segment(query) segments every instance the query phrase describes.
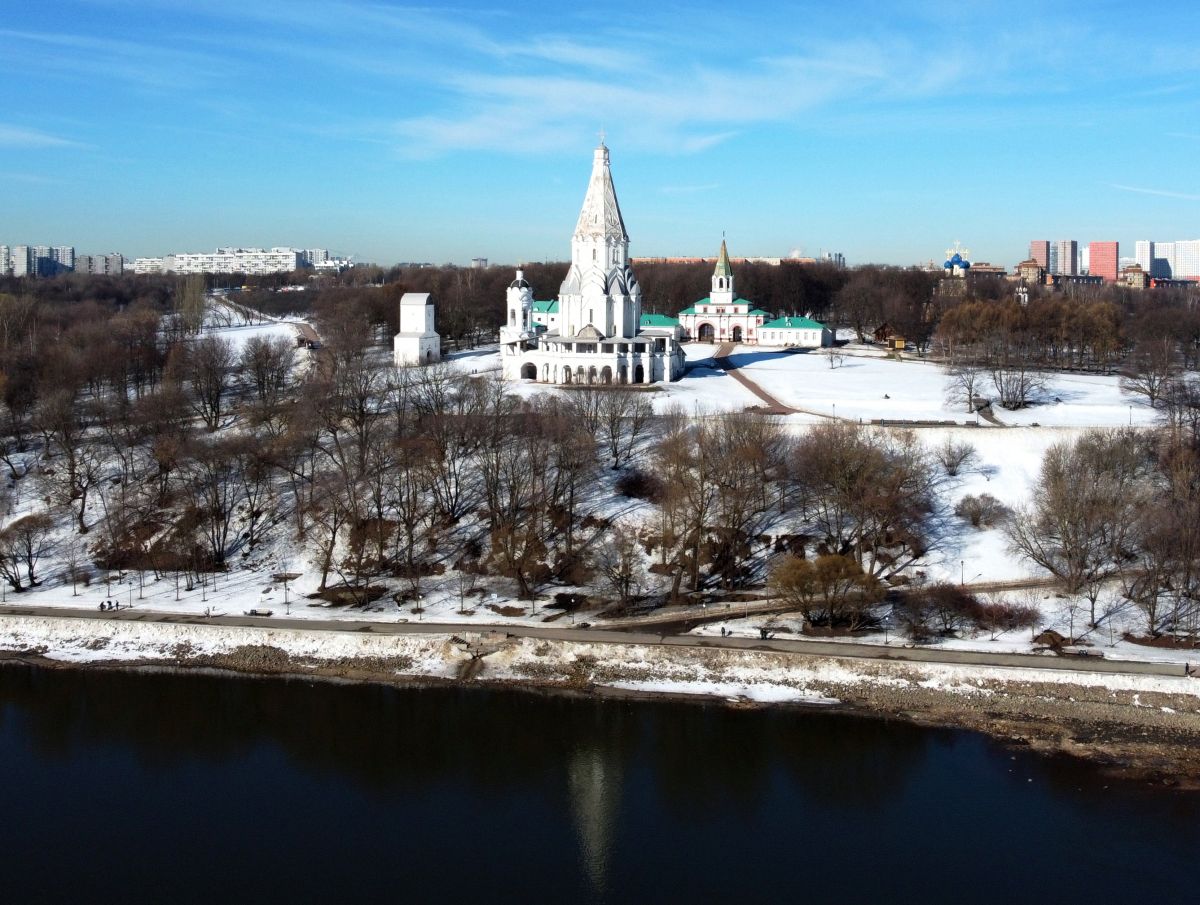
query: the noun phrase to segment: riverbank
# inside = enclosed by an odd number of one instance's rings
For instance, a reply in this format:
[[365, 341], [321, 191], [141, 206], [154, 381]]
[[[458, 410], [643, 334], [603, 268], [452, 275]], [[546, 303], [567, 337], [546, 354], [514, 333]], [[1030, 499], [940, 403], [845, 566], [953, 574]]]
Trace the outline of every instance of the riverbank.
[[961, 727], [983, 732], [1014, 745], [1082, 757], [1123, 776], [1200, 789], [1200, 680], [1179, 677], [856, 659], [769, 651], [606, 643], [581, 639], [566, 641], [471, 633], [402, 635], [195, 623], [113, 621], [36, 616], [7, 616], [0, 620], [0, 651], [3, 657], [59, 667], [213, 669], [238, 673], [395, 684], [475, 683], [581, 694], [719, 699], [740, 706], [834, 706], [882, 717], [901, 718], [925, 725]]

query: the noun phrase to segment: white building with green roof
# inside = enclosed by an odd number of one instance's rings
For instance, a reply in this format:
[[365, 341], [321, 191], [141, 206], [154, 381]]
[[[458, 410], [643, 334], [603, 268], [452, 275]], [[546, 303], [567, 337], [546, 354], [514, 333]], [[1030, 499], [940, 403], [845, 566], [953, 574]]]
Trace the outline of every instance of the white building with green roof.
[[680, 312], [678, 321], [684, 338], [710, 343], [728, 342], [741, 344], [804, 348], [817, 348], [833, 345], [833, 333], [825, 326], [807, 317], [785, 317], [772, 319], [771, 313], [736, 295], [734, 278], [724, 238], [713, 275], [710, 295]]
[[502, 372], [507, 379], [523, 379], [549, 383], [631, 384], [678, 380], [684, 372], [684, 356], [677, 338], [670, 331], [641, 329], [641, 289], [628, 258], [629, 243], [612, 180], [608, 148], [602, 142], [595, 151], [590, 181], [571, 243], [571, 264], [555, 302], [537, 302], [520, 271], [507, 293], [508, 318], [500, 331]]
[[832, 346], [834, 337], [831, 329], [809, 317], [785, 316], [763, 323], [758, 330], [758, 344], [765, 346], [777, 346], [793, 348], [818, 348]]
[[703, 298], [679, 313], [678, 320], [685, 336], [696, 341], [712, 343], [728, 342], [753, 344], [757, 342], [757, 330], [771, 316], [770, 312], [755, 307], [750, 301], [736, 296], [734, 285], [735, 281], [730, 264], [726, 244], [723, 238], [718, 259], [711, 280], [710, 297]]

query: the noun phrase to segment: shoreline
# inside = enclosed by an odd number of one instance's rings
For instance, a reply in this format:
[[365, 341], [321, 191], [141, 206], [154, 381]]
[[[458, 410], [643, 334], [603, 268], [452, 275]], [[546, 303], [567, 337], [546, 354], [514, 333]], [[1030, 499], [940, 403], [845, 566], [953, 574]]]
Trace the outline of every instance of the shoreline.
[[198, 672], [226, 676], [376, 684], [410, 688], [455, 686], [511, 689], [531, 693], [607, 699], [713, 703], [742, 708], [777, 707], [844, 712], [931, 727], [960, 728], [982, 733], [1011, 748], [1077, 757], [1118, 778], [1180, 789], [1200, 790], [1200, 681], [1120, 674], [1077, 673], [889, 661], [867, 661], [771, 651], [613, 645], [589, 640], [496, 639], [470, 633], [383, 637], [345, 632], [307, 636], [302, 630], [250, 629], [163, 623], [115, 623], [33, 617], [0, 620], [0, 666], [11, 663], [50, 669], [114, 669], [139, 672]]

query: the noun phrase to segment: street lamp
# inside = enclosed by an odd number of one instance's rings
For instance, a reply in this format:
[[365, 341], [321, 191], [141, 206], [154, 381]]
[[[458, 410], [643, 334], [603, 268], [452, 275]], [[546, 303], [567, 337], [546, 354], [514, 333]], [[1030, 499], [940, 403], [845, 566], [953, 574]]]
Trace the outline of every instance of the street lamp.
[[965, 587], [965, 560], [960, 560], [960, 585]]

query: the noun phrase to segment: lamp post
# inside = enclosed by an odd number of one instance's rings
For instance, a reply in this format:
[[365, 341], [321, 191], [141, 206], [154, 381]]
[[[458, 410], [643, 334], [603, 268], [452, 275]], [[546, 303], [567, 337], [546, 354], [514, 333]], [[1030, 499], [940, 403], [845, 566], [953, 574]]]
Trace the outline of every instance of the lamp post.
[[960, 560], [960, 586], [965, 586], [965, 560]]

